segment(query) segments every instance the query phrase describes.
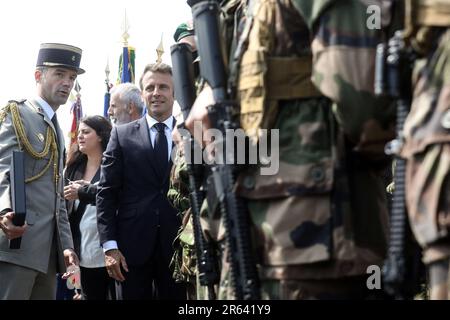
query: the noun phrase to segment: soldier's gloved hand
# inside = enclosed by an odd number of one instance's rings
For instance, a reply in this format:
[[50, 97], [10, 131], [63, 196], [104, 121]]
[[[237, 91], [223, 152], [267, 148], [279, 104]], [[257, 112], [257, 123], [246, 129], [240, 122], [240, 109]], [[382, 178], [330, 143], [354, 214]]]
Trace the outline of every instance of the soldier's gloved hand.
[[207, 130], [211, 128], [211, 124], [208, 115], [207, 107], [215, 104], [212, 89], [206, 85], [199, 94], [196, 99], [192, 107], [188, 117], [185, 122], [186, 128], [193, 134], [196, 141], [202, 145], [202, 147], [210, 143], [211, 138]]
[[22, 236], [26, 230], [27, 225], [26, 223], [22, 226], [15, 226], [12, 221], [13, 218], [15, 213], [13, 212], [9, 212], [3, 215], [0, 215], [0, 226], [1, 230], [5, 233], [6, 237], [10, 240], [17, 238], [22, 237]]

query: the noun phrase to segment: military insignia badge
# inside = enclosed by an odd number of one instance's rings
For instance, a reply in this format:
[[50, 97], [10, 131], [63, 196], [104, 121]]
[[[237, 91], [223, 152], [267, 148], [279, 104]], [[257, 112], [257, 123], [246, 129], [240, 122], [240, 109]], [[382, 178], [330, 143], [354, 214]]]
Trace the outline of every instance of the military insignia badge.
[[39, 51], [38, 58], [36, 64], [37, 67], [42, 66], [58, 67], [63, 67], [76, 70], [78, 75], [86, 72], [80, 67], [80, 63], [82, 52], [80, 48], [65, 44], [57, 43], [42, 43]]
[[36, 135], [38, 139], [40, 142], [44, 142], [44, 135], [41, 133], [36, 133]]

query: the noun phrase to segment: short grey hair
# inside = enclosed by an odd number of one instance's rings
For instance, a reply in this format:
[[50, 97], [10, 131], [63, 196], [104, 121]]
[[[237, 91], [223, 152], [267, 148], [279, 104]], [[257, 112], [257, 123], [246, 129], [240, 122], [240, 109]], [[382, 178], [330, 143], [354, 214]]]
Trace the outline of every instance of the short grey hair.
[[135, 105], [139, 113], [139, 114], [143, 114], [144, 106], [145, 106], [141, 96], [141, 92], [137, 86], [131, 83], [122, 83], [114, 86], [111, 90], [111, 95], [115, 94], [117, 93], [121, 101], [128, 105], [131, 101]]

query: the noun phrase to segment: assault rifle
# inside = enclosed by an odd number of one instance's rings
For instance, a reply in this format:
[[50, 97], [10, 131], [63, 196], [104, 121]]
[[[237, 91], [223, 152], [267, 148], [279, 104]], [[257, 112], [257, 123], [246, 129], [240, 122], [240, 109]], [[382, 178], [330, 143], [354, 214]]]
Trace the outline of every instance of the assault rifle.
[[[224, 221], [226, 232], [226, 244], [228, 248], [228, 254], [227, 258], [231, 266], [230, 275], [236, 298], [250, 300], [260, 299], [260, 291], [255, 260], [251, 243], [251, 237], [249, 216], [242, 199], [236, 196], [234, 190], [237, 171], [234, 149], [226, 147], [227, 139], [220, 141], [215, 141], [215, 162], [210, 166], [214, 183], [214, 190], [219, 203], [221, 217]], [[213, 128], [218, 130], [222, 133], [222, 137], [226, 137], [226, 132], [237, 129], [238, 125], [235, 116], [236, 105], [232, 101], [233, 97], [228, 95], [227, 77], [220, 39], [219, 26], [219, 9], [217, 1], [207, 0], [192, 5], [192, 10], [198, 50], [200, 58], [200, 72], [201, 76], [211, 88], [216, 103], [208, 108], [208, 115]]]
[[[210, 242], [206, 241], [203, 235], [200, 222], [200, 209], [206, 193], [201, 188], [203, 177], [203, 168], [202, 163], [198, 163], [194, 161], [195, 149], [200, 147], [195, 141], [192, 135], [182, 135], [184, 144], [184, 151], [189, 179], [190, 201], [191, 205], [193, 226], [200, 285], [208, 287], [209, 300], [215, 300], [216, 298], [214, 287], [219, 281], [219, 274], [216, 256]], [[181, 109], [185, 121], [189, 114], [196, 97], [193, 63], [193, 58], [191, 48], [187, 43], [180, 43], [171, 46], [171, 56], [173, 69], [175, 92], [176, 99]], [[185, 129], [184, 122], [178, 125], [178, 128]]]
[[385, 292], [396, 299], [410, 299], [419, 291], [420, 287], [419, 275], [421, 270], [420, 251], [411, 233], [405, 203], [405, 184], [406, 162], [399, 154], [404, 139], [403, 134], [403, 127], [411, 105], [412, 95], [411, 78], [415, 55], [412, 49], [406, 45], [402, 31], [397, 31], [387, 44], [383, 43], [378, 45], [377, 50], [375, 82], [375, 94], [380, 95], [386, 95], [396, 100], [397, 110], [396, 128], [397, 138], [386, 145], [385, 154], [395, 155], [396, 162], [394, 176], [395, 187], [394, 191], [390, 217], [390, 237], [387, 255], [383, 268], [383, 284]]

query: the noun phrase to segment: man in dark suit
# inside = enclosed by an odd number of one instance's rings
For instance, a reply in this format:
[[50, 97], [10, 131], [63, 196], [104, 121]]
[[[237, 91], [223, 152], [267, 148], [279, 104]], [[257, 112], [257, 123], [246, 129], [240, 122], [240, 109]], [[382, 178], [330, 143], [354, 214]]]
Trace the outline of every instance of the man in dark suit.
[[151, 64], [146, 67], [140, 80], [140, 85], [148, 113], [144, 118], [116, 127], [112, 131], [110, 141], [103, 157], [97, 202], [98, 226], [100, 238], [105, 254], [106, 266], [111, 277], [118, 281], [118, 297], [125, 299], [150, 299], [153, 294], [153, 285], [159, 299], [185, 299], [185, 286], [174, 283], [169, 265], [173, 252], [172, 244], [181, 222], [176, 211], [166, 199], [169, 183], [169, 174], [172, 163], [170, 157], [172, 146], [171, 132], [174, 125], [172, 111], [174, 98], [171, 66], [161, 64]]

